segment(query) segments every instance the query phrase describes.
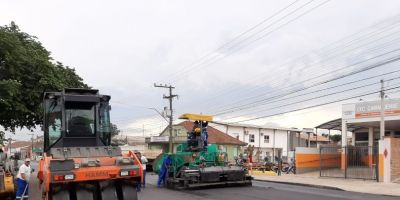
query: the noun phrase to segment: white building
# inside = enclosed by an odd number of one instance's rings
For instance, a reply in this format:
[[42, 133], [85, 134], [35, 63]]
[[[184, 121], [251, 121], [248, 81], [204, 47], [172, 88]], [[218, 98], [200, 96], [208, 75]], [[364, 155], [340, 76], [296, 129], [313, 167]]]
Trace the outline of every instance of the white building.
[[[306, 147], [310, 145], [315, 145], [318, 143], [327, 143], [327, 138], [320, 136], [316, 137], [314, 136], [308, 137], [308, 135], [313, 135], [313, 129], [310, 130], [308, 129], [301, 130], [293, 128], [285, 128], [261, 126], [242, 124], [232, 124], [219, 122], [215, 122], [213, 126], [215, 128], [250, 145], [254, 145], [255, 148], [253, 161], [263, 160], [266, 156], [267, 157], [274, 161], [276, 157], [282, 157], [284, 161], [286, 159], [294, 156], [294, 151], [296, 147]], [[257, 151], [259, 152], [257, 157]]]

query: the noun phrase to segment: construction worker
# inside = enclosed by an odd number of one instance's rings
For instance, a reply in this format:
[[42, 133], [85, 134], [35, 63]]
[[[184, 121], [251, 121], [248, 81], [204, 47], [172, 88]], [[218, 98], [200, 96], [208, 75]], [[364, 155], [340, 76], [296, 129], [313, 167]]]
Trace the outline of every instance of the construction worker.
[[142, 187], [145, 188], [146, 178], [146, 166], [148, 162], [147, 158], [143, 155], [140, 154], [141, 157], [140, 157], [142, 165], [143, 171], [143, 183]]
[[135, 153], [139, 160], [140, 158], [142, 166], [143, 172], [143, 184], [138, 184], [137, 189], [137, 191], [140, 191], [142, 186], [144, 188], [145, 188], [146, 178], [146, 165], [148, 161], [146, 157], [141, 154], [141, 152], [137, 152]]
[[29, 158], [26, 158], [24, 164], [21, 165], [18, 171], [17, 178], [17, 189], [16, 200], [28, 200], [29, 196], [28, 194], [29, 190], [29, 181], [31, 173], [30, 160]]
[[281, 158], [279, 158], [278, 163], [278, 176], [281, 176], [283, 166], [283, 162]]
[[207, 151], [208, 143], [208, 129], [207, 131], [208, 122], [203, 122], [202, 125], [203, 125], [201, 135], [201, 137], [204, 143], [203, 147], [205, 151]]
[[5, 170], [6, 168], [6, 154], [4, 153], [2, 148], [0, 146], [0, 169], [4, 168]]
[[164, 159], [164, 160], [160, 169], [157, 185], [160, 189], [161, 185], [162, 182], [165, 186], [166, 178], [168, 173], [168, 169], [171, 164], [172, 164], [172, 160], [171, 155], [169, 152], [168, 154]]

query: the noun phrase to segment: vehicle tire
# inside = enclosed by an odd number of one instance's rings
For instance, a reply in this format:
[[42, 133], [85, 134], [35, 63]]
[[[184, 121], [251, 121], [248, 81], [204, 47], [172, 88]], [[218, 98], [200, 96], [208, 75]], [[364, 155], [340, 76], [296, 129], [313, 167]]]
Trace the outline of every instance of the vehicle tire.
[[102, 188], [101, 191], [101, 196], [102, 200], [117, 200], [118, 198], [117, 192], [116, 188], [112, 186], [107, 186], [109, 187]]
[[68, 190], [62, 190], [64, 191], [60, 191], [51, 195], [51, 200], [70, 200], [70, 195]]
[[94, 196], [93, 192], [89, 190], [81, 189], [77, 189], [76, 192], [76, 200], [93, 200], [95, 199]]
[[123, 186], [122, 184], [122, 200], [138, 200], [137, 191], [135, 186], [131, 185], [124, 184]]

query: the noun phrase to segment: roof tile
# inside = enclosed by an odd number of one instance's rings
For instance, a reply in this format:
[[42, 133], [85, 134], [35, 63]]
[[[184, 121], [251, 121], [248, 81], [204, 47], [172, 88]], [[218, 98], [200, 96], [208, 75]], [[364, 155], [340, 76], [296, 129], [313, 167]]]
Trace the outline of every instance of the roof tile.
[[[243, 146], [247, 144], [243, 142], [216, 129], [211, 126], [208, 126], [208, 137], [209, 135], [208, 142], [211, 144], [226, 144], [239, 145]], [[178, 124], [185, 128], [188, 131], [192, 131], [194, 124], [193, 122], [189, 121], [185, 121]]]

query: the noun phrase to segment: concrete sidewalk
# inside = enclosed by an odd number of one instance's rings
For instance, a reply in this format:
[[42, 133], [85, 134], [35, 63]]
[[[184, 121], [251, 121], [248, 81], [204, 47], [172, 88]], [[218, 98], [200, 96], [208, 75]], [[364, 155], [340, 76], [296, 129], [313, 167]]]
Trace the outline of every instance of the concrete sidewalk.
[[255, 180], [264, 181], [284, 183], [292, 184], [305, 185], [314, 187], [329, 188], [355, 192], [384, 195], [400, 196], [400, 184], [394, 183], [380, 183], [375, 181], [367, 180], [350, 179], [334, 178], [319, 177], [319, 172], [314, 172], [312, 173], [308, 173], [295, 175], [291, 174], [284, 174], [281, 176], [255, 175], [253, 176]]

